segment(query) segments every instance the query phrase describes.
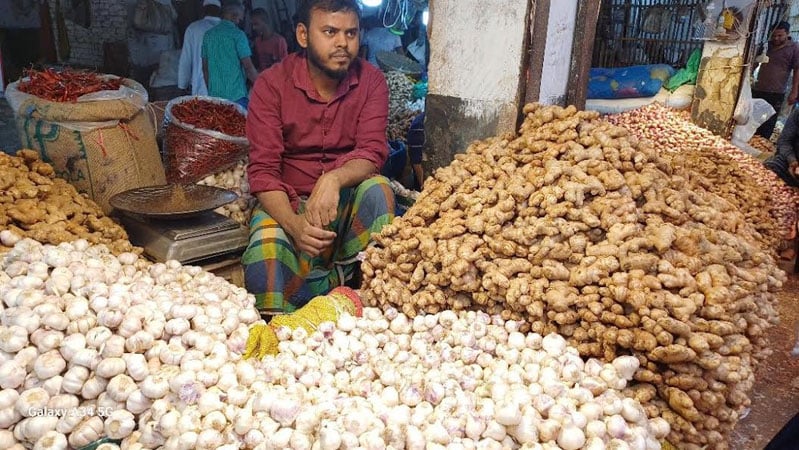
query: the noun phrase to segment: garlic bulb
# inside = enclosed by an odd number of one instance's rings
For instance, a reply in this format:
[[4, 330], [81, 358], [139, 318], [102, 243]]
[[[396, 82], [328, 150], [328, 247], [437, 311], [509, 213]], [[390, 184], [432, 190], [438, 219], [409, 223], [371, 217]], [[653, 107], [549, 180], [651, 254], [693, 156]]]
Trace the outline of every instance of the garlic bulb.
[[20, 365], [17, 361], [11, 360], [0, 364], [0, 388], [5, 389], [15, 389], [21, 386], [24, 382], [26, 374], [26, 370], [24, 366]]
[[132, 392], [137, 391], [137, 386], [134, 380], [130, 377], [122, 373], [120, 373], [111, 378], [106, 387], [108, 395], [117, 402], [125, 402]]
[[51, 350], [39, 355], [34, 362], [33, 369], [37, 377], [41, 380], [47, 380], [59, 375], [63, 372], [66, 367], [66, 362], [62, 357], [58, 350]]
[[40, 411], [43, 411], [47, 405], [50, 399], [50, 395], [42, 388], [32, 388], [21, 393], [14, 405], [14, 409], [22, 416], [27, 417], [38, 415]]
[[112, 439], [122, 439], [130, 435], [136, 425], [135, 418], [132, 413], [124, 410], [113, 410], [104, 423], [104, 429], [106, 436]]
[[24, 327], [14, 325], [9, 327], [4, 326], [0, 326], [0, 350], [10, 353], [15, 353], [24, 348], [28, 345], [28, 332]]
[[76, 394], [81, 391], [86, 381], [88, 380], [90, 373], [88, 368], [80, 366], [73, 366], [64, 374], [62, 382], [62, 388], [66, 393]]
[[104, 428], [102, 419], [97, 416], [91, 416], [89, 417], [85, 417], [74, 430], [70, 433], [68, 440], [69, 445], [75, 448], [83, 447], [99, 439], [102, 435]]

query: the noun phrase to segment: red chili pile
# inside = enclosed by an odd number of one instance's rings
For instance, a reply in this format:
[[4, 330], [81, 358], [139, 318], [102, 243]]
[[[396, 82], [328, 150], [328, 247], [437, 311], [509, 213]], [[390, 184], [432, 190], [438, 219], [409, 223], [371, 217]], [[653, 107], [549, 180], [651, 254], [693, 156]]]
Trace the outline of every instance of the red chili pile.
[[18, 90], [53, 102], [74, 102], [83, 95], [105, 90], [118, 90], [121, 85], [121, 78], [106, 78], [96, 73], [92, 72], [74, 70], [69, 68], [58, 71], [50, 68], [41, 71], [30, 69], [25, 72], [26, 79], [19, 83]]
[[216, 131], [220, 132], [229, 136], [245, 136], [245, 116], [240, 113], [233, 105], [216, 103], [200, 99], [192, 99], [187, 101], [176, 104], [172, 107], [172, 115], [182, 122], [199, 128]]

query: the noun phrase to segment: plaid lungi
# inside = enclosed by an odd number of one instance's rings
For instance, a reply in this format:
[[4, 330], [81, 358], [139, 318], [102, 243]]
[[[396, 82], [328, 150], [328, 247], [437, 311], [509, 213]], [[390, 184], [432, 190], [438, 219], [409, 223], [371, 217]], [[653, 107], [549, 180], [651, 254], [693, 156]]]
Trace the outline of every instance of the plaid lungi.
[[[250, 235], [248, 247], [242, 258], [246, 289], [256, 297], [256, 308], [281, 312], [291, 312], [303, 306], [313, 297], [326, 294], [350, 278], [359, 262], [356, 257], [368, 246], [371, 234], [379, 232], [382, 227], [393, 220], [395, 208], [394, 196], [388, 181], [384, 176], [375, 176], [355, 187], [341, 190], [337, 219], [328, 227], [338, 233], [333, 245], [320, 255], [314, 258], [297, 251], [290, 237], [273, 218], [260, 208], [256, 209], [250, 222]], [[300, 203], [300, 212], [304, 211], [305, 201]]]

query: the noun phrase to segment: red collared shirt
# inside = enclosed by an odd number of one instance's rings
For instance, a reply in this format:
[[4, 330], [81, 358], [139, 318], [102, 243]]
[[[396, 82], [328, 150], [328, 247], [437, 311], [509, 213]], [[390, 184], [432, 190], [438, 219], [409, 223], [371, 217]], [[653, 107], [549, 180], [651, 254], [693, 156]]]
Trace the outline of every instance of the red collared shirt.
[[383, 72], [359, 59], [354, 61], [331, 101], [322, 100], [312, 83], [304, 54], [292, 54], [259, 76], [253, 88], [248, 109], [246, 132], [250, 145], [248, 176], [251, 192], [285, 191], [296, 209], [299, 196], [309, 195], [318, 179], [323, 173], [340, 167], [350, 160], [362, 159], [374, 163], [376, 174], [381, 169], [388, 155], [386, 132], [388, 109], [388, 88]]

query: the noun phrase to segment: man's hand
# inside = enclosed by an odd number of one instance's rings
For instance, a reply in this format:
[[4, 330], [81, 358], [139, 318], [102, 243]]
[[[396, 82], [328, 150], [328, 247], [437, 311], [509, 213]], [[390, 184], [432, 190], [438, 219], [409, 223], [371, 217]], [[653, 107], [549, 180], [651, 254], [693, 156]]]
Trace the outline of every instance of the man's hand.
[[327, 248], [332, 245], [336, 236], [336, 233], [311, 224], [305, 214], [297, 215], [292, 226], [286, 229], [293, 239], [295, 245], [299, 251], [307, 254], [312, 257], [318, 256]]
[[794, 161], [789, 164], [789, 174], [796, 178], [799, 178], [799, 161]]
[[324, 228], [331, 224], [337, 218], [338, 210], [338, 205], [340, 198], [341, 183], [333, 172], [328, 172], [320, 177], [311, 193], [305, 206], [305, 217], [309, 223], [315, 227]]
[[794, 105], [799, 97], [799, 92], [798, 94], [796, 90], [791, 90], [791, 91], [788, 96], [787, 101], [788, 105]]

